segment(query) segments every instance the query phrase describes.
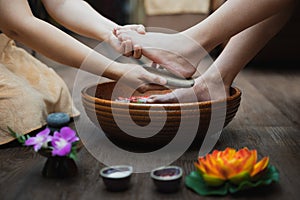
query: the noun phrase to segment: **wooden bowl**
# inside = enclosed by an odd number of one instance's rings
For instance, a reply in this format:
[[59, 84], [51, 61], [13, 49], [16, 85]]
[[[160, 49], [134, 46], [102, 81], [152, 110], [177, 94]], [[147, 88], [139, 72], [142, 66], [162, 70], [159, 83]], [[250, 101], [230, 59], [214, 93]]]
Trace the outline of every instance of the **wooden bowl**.
[[[241, 91], [235, 87], [231, 88], [231, 95], [225, 101], [212, 101], [188, 103], [174, 103], [152, 104], [130, 103], [118, 102], [114, 100], [119, 97], [142, 96], [154, 94], [161, 94], [169, 92], [171, 90], [161, 91], [150, 91], [142, 95], [136, 91], [132, 92], [130, 88], [126, 86], [118, 86], [116, 91], [114, 91], [116, 84], [115, 82], [108, 82], [87, 87], [82, 90], [82, 102], [88, 117], [96, 126], [101, 128], [109, 139], [115, 144], [122, 148], [128, 149], [128, 150], [141, 152], [146, 151], [153, 151], [161, 148], [169, 143], [176, 135], [183, 119], [188, 135], [190, 126], [191, 131], [195, 130], [195, 119], [199, 125], [196, 128], [197, 133], [193, 145], [200, 146], [210, 125], [212, 111], [214, 111], [214, 122], [221, 122], [224, 128], [234, 117], [239, 107], [241, 96]], [[150, 132], [157, 131], [156, 134], [150, 137], [136, 137], [139, 127], [145, 127], [150, 124], [145, 130]], [[131, 133], [135, 133], [134, 137]]]

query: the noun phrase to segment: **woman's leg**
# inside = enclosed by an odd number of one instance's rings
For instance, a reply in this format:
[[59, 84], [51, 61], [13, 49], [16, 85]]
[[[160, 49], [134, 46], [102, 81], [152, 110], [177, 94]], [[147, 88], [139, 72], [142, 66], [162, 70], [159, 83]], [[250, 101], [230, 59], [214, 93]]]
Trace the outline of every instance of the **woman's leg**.
[[123, 30], [118, 30], [117, 35], [120, 40], [131, 40], [136, 44], [140, 44], [144, 55], [155, 62], [161, 65], [176, 75], [180, 75], [186, 77], [192, 76], [196, 70], [196, 67], [202, 58], [209, 52], [218, 45], [244, 30], [288, 8], [295, 0], [254, 0], [250, 1], [238, 0], [227, 0], [221, 7], [200, 23], [180, 33], [176, 34], [146, 33], [144, 36], [131, 31]]
[[223, 99], [224, 89], [220, 89], [220, 86], [225, 87], [226, 95], [229, 96], [229, 89], [234, 79], [243, 67], [257, 54], [274, 35], [276, 35], [283, 26], [288, 21], [293, 9], [293, 5], [292, 5], [281, 12], [249, 28], [232, 37], [222, 52], [212, 65], [203, 75], [196, 79], [196, 83], [192, 89], [178, 89], [173, 92], [166, 95], [158, 96], [153, 96], [151, 101], [160, 102], [166, 102], [164, 101], [172, 102], [177, 101], [177, 98], [183, 101], [189, 101], [189, 95], [196, 94], [199, 101], [203, 101], [213, 99]]

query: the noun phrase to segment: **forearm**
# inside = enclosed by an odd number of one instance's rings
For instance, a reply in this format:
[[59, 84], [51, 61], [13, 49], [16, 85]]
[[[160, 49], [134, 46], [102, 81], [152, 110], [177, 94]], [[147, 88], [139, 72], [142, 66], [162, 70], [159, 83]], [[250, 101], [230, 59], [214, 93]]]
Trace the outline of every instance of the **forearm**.
[[80, 0], [64, 0], [66, 1], [58, 0], [43, 0], [43, 4], [44, 4], [46, 8], [48, 13], [58, 22], [67, 28], [81, 35], [91, 38], [99, 40], [106, 40], [111, 34], [114, 28], [118, 25], [102, 16], [91, 7], [87, 2]]
[[236, 34], [278, 13], [283, 9], [288, 7], [294, 0], [254, 0], [250, 1], [238, 0], [228, 0], [219, 8], [207, 18], [207, 19], [183, 32], [185, 34], [191, 37], [200, 43], [205, 49], [209, 51], [219, 44], [227, 40]]
[[242, 68], [246, 66], [246, 64], [252, 60], [255, 56], [268, 42], [271, 38], [275, 36], [286, 23], [289, 19], [292, 13], [293, 13], [294, 5], [291, 5], [290, 7], [271, 17], [243, 31], [231, 38], [226, 46], [214, 63], [221, 75], [225, 85], [231, 85], [233, 81]]
[[[118, 79], [119, 75], [116, 67], [116, 63], [98, 53], [61, 31], [55, 27], [36, 18], [32, 17], [32, 19], [28, 19], [23, 21], [23, 25], [14, 28], [13, 34], [8, 34], [11, 38], [16, 40], [35, 50], [48, 57], [56, 61], [76, 68], [80, 68], [85, 61], [84, 71], [85, 70], [92, 73], [98, 75], [102, 75], [108, 78], [114, 79]], [[8, 31], [4, 30], [4, 34]], [[108, 65], [110, 67], [108, 70]], [[86, 59], [88, 56], [88, 60]]]

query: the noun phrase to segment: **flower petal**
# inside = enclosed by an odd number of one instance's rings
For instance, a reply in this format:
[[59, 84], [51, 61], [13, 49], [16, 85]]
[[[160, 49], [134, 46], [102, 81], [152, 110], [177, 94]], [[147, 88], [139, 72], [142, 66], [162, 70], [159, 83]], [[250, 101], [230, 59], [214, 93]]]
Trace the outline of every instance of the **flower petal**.
[[50, 129], [49, 128], [45, 128], [43, 131], [39, 132], [36, 136], [40, 136], [45, 137], [49, 135], [50, 133]]
[[194, 165], [196, 168], [197, 169], [198, 169], [200, 173], [206, 173], [206, 171], [202, 164], [198, 161], [199, 162], [195, 162]]
[[235, 175], [229, 179], [230, 181], [231, 182], [237, 185], [243, 181], [248, 180], [250, 179], [250, 175], [248, 171], [244, 171], [240, 173]]
[[234, 148], [230, 148], [228, 147], [222, 152], [221, 152], [220, 156], [227, 159], [227, 160], [231, 160], [236, 154], [236, 150]]
[[206, 157], [206, 159], [202, 159], [201, 162], [202, 165], [205, 170], [206, 174], [213, 176], [218, 177], [222, 179], [226, 179], [225, 178], [222, 167], [219, 165], [218, 160], [213, 157], [213, 155], [209, 154]]
[[239, 160], [240, 162], [238, 163], [237, 161], [236, 165], [237, 169], [236, 173], [239, 173], [245, 171], [251, 172], [257, 160], [257, 151], [255, 150], [249, 151], [248, 149], [244, 149], [246, 150], [241, 151], [241, 154], [237, 156], [240, 156]]
[[61, 136], [61, 134], [57, 131], [55, 131], [53, 135], [53, 138], [60, 138]]
[[264, 157], [264, 158], [254, 165], [253, 169], [250, 175], [251, 175], [251, 177], [255, 176], [257, 174], [262, 171], [268, 166], [269, 162], [269, 157]]
[[76, 134], [74, 130], [69, 127], [63, 127], [60, 131], [61, 137], [62, 137], [69, 141], [70, 140], [76, 136]]
[[208, 174], [204, 174], [202, 175], [203, 179], [208, 186], [214, 186], [214, 187], [222, 185], [222, 184], [226, 181], [218, 177], [209, 175]]
[[34, 151], [39, 151], [42, 147], [46, 148], [48, 147], [48, 143], [51, 139], [53, 137], [49, 135], [50, 131], [50, 129], [46, 128], [46, 129], [37, 134], [35, 137], [31, 137], [26, 140], [25, 143], [26, 146], [34, 146]]
[[31, 137], [25, 141], [25, 145], [28, 146], [35, 145], [37, 142], [38, 141], [36, 137]]
[[43, 144], [42, 143], [38, 143], [34, 145], [34, 151], [37, 152], [40, 148], [41, 150], [41, 148]]
[[48, 135], [45, 141], [47, 143], [51, 141], [52, 141], [52, 139], [53, 137], [49, 135], [49, 137]]
[[72, 144], [68, 143], [62, 148], [54, 148], [52, 151], [52, 155], [54, 156], [56, 155], [61, 156], [65, 156], [69, 154], [71, 150], [71, 145]]

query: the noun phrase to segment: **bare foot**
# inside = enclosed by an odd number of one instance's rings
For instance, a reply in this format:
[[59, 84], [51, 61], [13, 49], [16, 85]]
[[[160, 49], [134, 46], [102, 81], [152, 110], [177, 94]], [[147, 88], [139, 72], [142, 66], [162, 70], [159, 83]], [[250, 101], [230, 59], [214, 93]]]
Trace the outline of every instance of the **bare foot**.
[[195, 72], [198, 65], [201, 59], [207, 54], [205, 50], [196, 42], [180, 33], [172, 34], [156, 33], [148, 32], [143, 35], [131, 30], [125, 30], [121, 29], [115, 32], [120, 41], [124, 41], [131, 40], [133, 44], [137, 44], [141, 46], [143, 55], [158, 64], [165, 68], [172, 73], [178, 76], [188, 78], [192, 76]]
[[150, 103], [163, 103], [167, 102], [174, 103], [181, 102], [179, 103], [188, 102], [197, 102], [213, 100], [221, 100], [226, 99], [229, 95], [229, 88], [231, 87], [224, 85], [222, 80], [213, 78], [205, 77], [205, 74], [200, 77], [198, 77], [195, 81], [195, 85], [191, 88], [184, 88], [176, 89], [173, 91], [167, 94], [163, 95], [154, 95], [149, 98], [147, 102]]

